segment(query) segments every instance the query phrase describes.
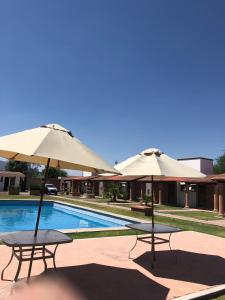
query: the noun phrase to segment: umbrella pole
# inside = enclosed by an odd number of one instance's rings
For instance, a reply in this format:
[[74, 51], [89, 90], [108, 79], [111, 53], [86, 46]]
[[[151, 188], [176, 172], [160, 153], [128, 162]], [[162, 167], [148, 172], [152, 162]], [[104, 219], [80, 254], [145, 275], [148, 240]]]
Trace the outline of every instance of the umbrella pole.
[[151, 179], [151, 197], [152, 213], [152, 224], [151, 241], [151, 251], [153, 260], [152, 263], [152, 268], [154, 267], [155, 257], [155, 246], [154, 229], [154, 178], [152, 174]]
[[29, 282], [32, 268], [33, 261], [35, 249], [35, 240], [37, 236], [40, 219], [42, 205], [44, 196], [45, 186], [47, 179], [49, 167], [50, 162], [50, 158], [49, 157], [47, 163], [46, 167], [42, 184], [40, 198], [38, 210], [38, 213], [35, 227], [34, 238], [34, 243], [31, 252], [29, 268], [28, 273], [27, 282]]
[[41, 212], [42, 206], [44, 195], [45, 189], [45, 185], [47, 180], [49, 167], [50, 162], [50, 158], [48, 158], [48, 159], [45, 171], [43, 180], [41, 190], [39, 205], [38, 209], [38, 213], [35, 227], [35, 231], [34, 236], [36, 237], [37, 235], [40, 219]]

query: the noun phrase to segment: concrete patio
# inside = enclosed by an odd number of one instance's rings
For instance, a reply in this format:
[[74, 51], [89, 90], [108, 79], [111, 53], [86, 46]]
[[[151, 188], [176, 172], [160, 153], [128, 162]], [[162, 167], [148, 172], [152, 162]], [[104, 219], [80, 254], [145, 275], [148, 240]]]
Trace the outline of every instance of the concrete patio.
[[[225, 283], [225, 239], [195, 232], [182, 232], [174, 234], [171, 239], [173, 252], [169, 251], [167, 244], [157, 246], [157, 261], [154, 269], [150, 268], [151, 257], [149, 251], [149, 245], [140, 242], [132, 253], [133, 260], [128, 260], [128, 253], [135, 241], [135, 236], [76, 240], [72, 244], [63, 245], [59, 248], [56, 261], [58, 266], [57, 271], [53, 270], [51, 262], [49, 261], [49, 270], [40, 276], [44, 278], [54, 278], [58, 276], [74, 286], [84, 295], [85, 299], [98, 300], [125, 299], [139, 299], [143, 300], [148, 299], [170, 299], [202, 290]], [[10, 281], [0, 281], [0, 299], [6, 299], [13, 285]], [[1, 245], [0, 266], [0, 271], [5, 266], [10, 256], [10, 248]], [[33, 275], [41, 274], [45, 268], [42, 261], [35, 261], [33, 269]], [[5, 274], [5, 277], [12, 279], [15, 273], [18, 262], [14, 261]], [[28, 266], [25, 262], [21, 272], [21, 278], [26, 276]], [[177, 255], [178, 261], [176, 265], [175, 255]]]

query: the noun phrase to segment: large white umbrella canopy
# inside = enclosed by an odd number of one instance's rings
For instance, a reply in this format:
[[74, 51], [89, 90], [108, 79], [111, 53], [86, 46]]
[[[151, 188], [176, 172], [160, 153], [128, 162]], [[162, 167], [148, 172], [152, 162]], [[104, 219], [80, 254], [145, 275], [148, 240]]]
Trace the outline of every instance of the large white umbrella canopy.
[[[0, 140], [0, 156], [9, 159], [13, 159], [15, 160], [46, 165], [46, 169], [41, 191], [37, 217], [34, 234], [35, 239], [37, 237], [38, 231], [45, 185], [49, 166], [62, 168], [65, 169], [72, 169], [95, 172], [104, 172], [119, 173], [117, 171], [81, 142], [81, 141], [74, 137], [70, 131], [57, 124], [50, 124], [36, 128], [1, 137]], [[31, 257], [28, 274], [28, 278], [30, 277], [35, 247], [34, 245], [32, 248]]]
[[149, 148], [134, 156], [129, 158], [126, 160], [114, 166], [114, 168], [118, 170], [122, 175], [141, 175], [145, 176], [158, 175], [176, 177], [203, 177], [206, 175], [191, 167], [187, 166], [165, 154], [161, 150], [154, 148]]
[[70, 131], [57, 124], [49, 124], [33, 129], [27, 130], [1, 137], [0, 138], [0, 157], [38, 164], [46, 165], [49, 158], [50, 158], [50, 166], [65, 169], [71, 169], [94, 172], [104, 172], [119, 173], [99, 156], [86, 146], [78, 139], [72, 135]]

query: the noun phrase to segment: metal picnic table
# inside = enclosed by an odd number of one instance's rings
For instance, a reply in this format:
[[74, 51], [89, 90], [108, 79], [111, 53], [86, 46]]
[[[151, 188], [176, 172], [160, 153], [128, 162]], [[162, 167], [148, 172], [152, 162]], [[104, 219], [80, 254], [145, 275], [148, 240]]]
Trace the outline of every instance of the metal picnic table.
[[[19, 262], [16, 274], [13, 281], [17, 281], [21, 268], [22, 262], [27, 261], [31, 263], [31, 260], [38, 260], [43, 260], [46, 271], [47, 267], [46, 259], [53, 259], [54, 268], [56, 268], [55, 257], [57, 248], [60, 244], [69, 243], [73, 241], [69, 236], [63, 233], [56, 230], [38, 230], [36, 238], [34, 235], [34, 230], [25, 230], [11, 233], [1, 236], [1, 242], [7, 246], [12, 248], [12, 253], [9, 262], [3, 270], [1, 274], [1, 280], [7, 280], [4, 277], [4, 271], [8, 268], [12, 261], [14, 256]], [[54, 251], [50, 250], [46, 248], [48, 246], [55, 246]], [[33, 259], [32, 258], [31, 254], [34, 249], [34, 254]], [[28, 275], [28, 281], [30, 276]]]
[[[154, 246], [158, 244], [168, 243], [169, 245], [170, 250], [172, 251], [171, 244], [170, 245], [171, 235], [174, 233], [183, 231], [182, 230], [182, 229], [175, 227], [164, 225], [158, 224], [154, 224], [153, 228], [151, 223], [133, 223], [131, 224], [127, 224], [126, 227], [136, 230], [136, 240], [134, 245], [131, 249], [129, 253], [129, 258], [132, 251], [136, 246], [138, 241], [140, 241], [148, 243], [152, 245], [151, 239], [149, 239], [149, 234], [148, 236], [140, 237], [138, 236], [138, 232], [141, 231], [150, 234], [154, 233], [155, 234], [169, 234], [169, 238], [164, 238], [156, 236], [154, 238], [154, 244], [152, 249], [152, 253], [154, 250]], [[153, 256], [153, 262], [154, 260], [154, 254]], [[152, 262], [152, 266], [153, 268], [153, 264]]]

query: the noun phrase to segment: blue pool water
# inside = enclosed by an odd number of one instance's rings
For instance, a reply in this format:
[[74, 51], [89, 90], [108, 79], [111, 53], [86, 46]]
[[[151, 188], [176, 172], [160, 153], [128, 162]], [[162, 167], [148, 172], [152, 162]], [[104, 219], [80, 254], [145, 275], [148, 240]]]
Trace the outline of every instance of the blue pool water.
[[[49, 201], [44, 201], [42, 209], [39, 229], [77, 229], [88, 228], [121, 227], [130, 222], [129, 220], [117, 218], [106, 214], [95, 213], [86, 209], [76, 208], [68, 205], [64, 205]], [[34, 230], [38, 207], [38, 201], [27, 200], [23, 201], [19, 200], [4, 200], [0, 202], [0, 232], [9, 232], [21, 230]]]

